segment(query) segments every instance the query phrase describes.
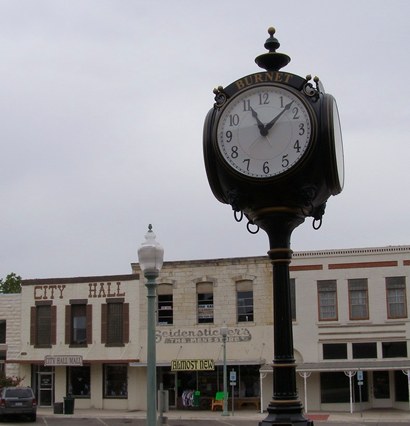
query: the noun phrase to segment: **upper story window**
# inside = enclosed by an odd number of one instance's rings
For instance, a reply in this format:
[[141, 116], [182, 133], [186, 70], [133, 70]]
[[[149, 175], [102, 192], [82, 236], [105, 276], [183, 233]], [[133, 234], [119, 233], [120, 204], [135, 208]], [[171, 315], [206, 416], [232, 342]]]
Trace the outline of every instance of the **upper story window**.
[[320, 321], [331, 320], [338, 320], [337, 299], [336, 280], [322, 280], [317, 282], [318, 288], [319, 319]]
[[31, 307], [30, 332], [30, 344], [40, 347], [50, 347], [56, 343], [56, 306], [47, 301], [42, 302], [37, 302], [35, 307]]
[[197, 283], [197, 313], [198, 323], [214, 323], [214, 302], [213, 287], [213, 283], [209, 282], [203, 283]]
[[237, 322], [243, 322], [254, 321], [254, 311], [253, 294], [253, 290], [252, 281], [248, 280], [244, 280], [236, 283], [237, 307]]
[[349, 279], [348, 282], [349, 300], [349, 304], [350, 320], [360, 320], [369, 319], [368, 294], [368, 284], [367, 279]]
[[399, 277], [386, 277], [386, 283], [387, 305], [387, 317], [391, 319], [398, 318], [407, 318], [407, 312], [406, 289], [406, 283], [404, 275]]
[[72, 308], [72, 338], [71, 340], [73, 344], [77, 344], [79, 345], [86, 344], [86, 305], [74, 305]]
[[120, 298], [114, 298], [112, 299], [107, 299], [107, 303], [101, 305], [101, 342], [106, 344], [106, 346], [122, 346], [129, 341], [129, 303], [124, 303], [124, 299]]
[[66, 344], [73, 346], [86, 346], [92, 342], [92, 305], [87, 304], [87, 300], [70, 300], [70, 305], [66, 305]]
[[158, 318], [157, 316], [158, 325], [173, 325], [173, 289], [172, 284], [159, 284], [157, 290], [157, 299], [158, 307], [157, 312]]

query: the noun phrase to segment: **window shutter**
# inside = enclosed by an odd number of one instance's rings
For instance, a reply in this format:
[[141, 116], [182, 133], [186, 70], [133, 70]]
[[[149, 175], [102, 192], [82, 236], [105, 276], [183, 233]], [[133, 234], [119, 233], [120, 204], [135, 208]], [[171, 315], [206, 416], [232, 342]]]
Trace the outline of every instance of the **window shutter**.
[[86, 319], [87, 323], [86, 328], [86, 334], [87, 344], [92, 344], [92, 306], [91, 304], [87, 304], [86, 307]]
[[107, 343], [107, 304], [102, 304], [101, 307], [101, 343]]
[[34, 305], [30, 310], [30, 343], [31, 345], [35, 345], [36, 343], [36, 308]]
[[56, 316], [57, 311], [57, 307], [54, 305], [52, 305], [51, 308], [51, 345], [55, 345], [56, 343], [56, 320], [57, 314]]
[[65, 344], [68, 345], [71, 343], [71, 305], [66, 305], [65, 308]]
[[124, 303], [123, 306], [123, 342], [124, 344], [129, 343], [129, 303]]

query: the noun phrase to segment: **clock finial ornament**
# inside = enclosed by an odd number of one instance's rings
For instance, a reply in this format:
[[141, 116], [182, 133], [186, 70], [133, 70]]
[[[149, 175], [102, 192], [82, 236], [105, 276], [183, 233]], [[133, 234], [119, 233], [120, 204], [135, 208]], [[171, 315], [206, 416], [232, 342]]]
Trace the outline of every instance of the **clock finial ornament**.
[[274, 71], [278, 71], [289, 63], [291, 59], [288, 55], [281, 53], [276, 52], [280, 45], [279, 41], [274, 37], [276, 31], [274, 27], [269, 27], [268, 32], [270, 36], [266, 41], [264, 46], [269, 52], [258, 56], [255, 59], [256, 64], [260, 67], [265, 69], [267, 72]]

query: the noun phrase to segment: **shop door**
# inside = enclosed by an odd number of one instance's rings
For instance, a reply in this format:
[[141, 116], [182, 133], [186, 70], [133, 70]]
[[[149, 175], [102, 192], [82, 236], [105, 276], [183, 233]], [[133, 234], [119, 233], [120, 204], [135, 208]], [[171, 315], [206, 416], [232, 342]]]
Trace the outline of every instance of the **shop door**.
[[385, 408], [392, 407], [392, 403], [390, 387], [389, 371], [373, 371], [373, 408]]
[[169, 401], [168, 399], [169, 407], [170, 408], [176, 408], [176, 398], [177, 394], [176, 389], [176, 372], [164, 372], [162, 377], [163, 381], [163, 389], [167, 391], [168, 391]]
[[39, 372], [38, 391], [38, 397], [39, 401], [38, 402], [39, 406], [46, 407], [51, 406], [53, 401], [53, 373]]

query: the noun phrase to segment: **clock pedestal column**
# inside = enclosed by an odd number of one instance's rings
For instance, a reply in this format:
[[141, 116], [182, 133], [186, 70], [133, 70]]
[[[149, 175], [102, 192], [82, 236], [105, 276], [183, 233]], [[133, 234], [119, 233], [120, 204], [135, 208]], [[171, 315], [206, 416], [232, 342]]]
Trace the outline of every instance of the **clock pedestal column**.
[[300, 209], [282, 208], [274, 208], [257, 211], [249, 215], [250, 219], [268, 234], [270, 245], [268, 254], [273, 266], [273, 299], [274, 333], [273, 385], [273, 397], [267, 408], [269, 414], [258, 426], [280, 425], [284, 426], [299, 425], [313, 426], [313, 422], [305, 418], [302, 413], [303, 407], [298, 397], [296, 386], [296, 368], [293, 350], [293, 341], [289, 268], [292, 255], [290, 248], [290, 238], [293, 230], [303, 222], [305, 218]]

